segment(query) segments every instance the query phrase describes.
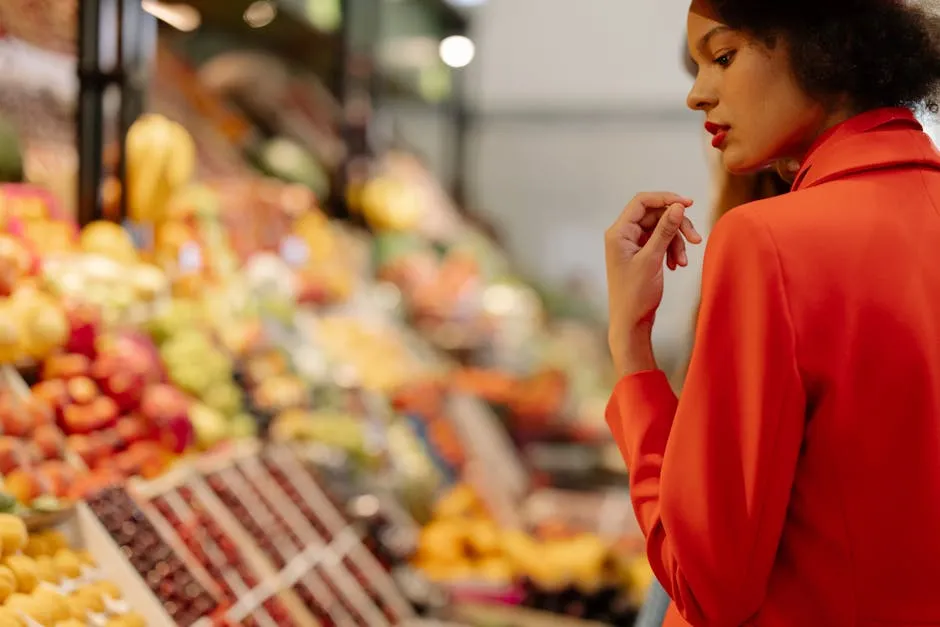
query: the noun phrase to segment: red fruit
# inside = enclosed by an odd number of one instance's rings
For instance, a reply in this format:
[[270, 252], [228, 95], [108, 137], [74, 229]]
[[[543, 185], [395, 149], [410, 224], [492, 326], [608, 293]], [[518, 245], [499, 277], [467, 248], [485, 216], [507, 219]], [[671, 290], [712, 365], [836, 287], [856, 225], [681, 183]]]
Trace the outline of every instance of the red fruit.
[[47, 404], [54, 410], [56, 417], [61, 418], [61, 413], [64, 407], [70, 400], [65, 381], [60, 379], [53, 379], [40, 382], [34, 385], [31, 390], [33, 396], [43, 402]]
[[22, 460], [22, 445], [20, 441], [12, 437], [4, 436], [0, 438], [0, 474], [5, 475], [20, 467]]
[[37, 472], [44, 485], [51, 493], [60, 498], [67, 496], [74, 479], [75, 471], [65, 463], [60, 461], [50, 461], [42, 464], [37, 468]]
[[65, 407], [63, 411], [62, 427], [65, 432], [69, 434], [87, 434], [97, 429], [96, 421], [95, 409], [91, 406], [73, 404]]
[[116, 427], [117, 432], [125, 443], [130, 446], [138, 442], [150, 439], [153, 435], [153, 430], [150, 424], [144, 419], [138, 416], [128, 416], [118, 420]]
[[108, 429], [114, 427], [120, 415], [120, 411], [116, 402], [110, 398], [105, 396], [98, 396], [90, 406], [94, 420], [94, 430]]
[[194, 429], [187, 415], [177, 415], [169, 420], [159, 424], [160, 436], [161, 443], [170, 451], [175, 454], [181, 454], [194, 442]]
[[35, 426], [31, 418], [26, 412], [26, 408], [22, 406], [12, 411], [4, 411], [1, 417], [2, 421], [3, 432], [7, 435], [18, 437], [28, 437], [32, 432]]
[[100, 392], [93, 380], [86, 376], [81, 376], [68, 380], [66, 387], [71, 404], [88, 405], [100, 396]]
[[42, 380], [47, 381], [53, 379], [69, 379], [81, 376], [87, 376], [90, 370], [91, 362], [85, 354], [71, 353], [52, 355], [45, 360], [42, 366], [41, 376]]
[[67, 438], [67, 447], [82, 459], [85, 464], [90, 468], [95, 466], [98, 460], [98, 451], [95, 447], [94, 441], [88, 435], [72, 435]]
[[33, 435], [33, 441], [42, 459], [46, 460], [61, 459], [62, 453], [63, 438], [58, 429], [55, 425], [50, 424], [37, 427]]
[[80, 354], [93, 359], [96, 355], [96, 342], [100, 325], [100, 314], [95, 307], [83, 304], [70, 304], [66, 309], [66, 314], [69, 322], [70, 332], [66, 345], [67, 352]]
[[126, 413], [137, 410], [141, 402], [144, 387], [144, 377], [129, 371], [124, 371], [112, 375], [103, 382], [102, 389], [115, 402], [122, 413]]

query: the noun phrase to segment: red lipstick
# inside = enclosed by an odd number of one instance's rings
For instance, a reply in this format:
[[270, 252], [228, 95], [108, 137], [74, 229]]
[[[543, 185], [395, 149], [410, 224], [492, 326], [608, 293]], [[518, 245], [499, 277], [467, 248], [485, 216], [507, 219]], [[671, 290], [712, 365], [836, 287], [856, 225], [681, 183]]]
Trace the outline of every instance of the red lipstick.
[[705, 130], [709, 133], [713, 135], [712, 146], [718, 149], [724, 142], [730, 127], [716, 124], [711, 122], [705, 122]]

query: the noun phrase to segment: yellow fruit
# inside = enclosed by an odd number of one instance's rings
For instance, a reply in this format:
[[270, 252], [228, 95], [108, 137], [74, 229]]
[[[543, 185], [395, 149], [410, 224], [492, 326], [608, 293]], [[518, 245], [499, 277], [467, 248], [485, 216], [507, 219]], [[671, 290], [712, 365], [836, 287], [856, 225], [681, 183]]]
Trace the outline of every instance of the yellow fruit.
[[94, 612], [102, 612], [105, 610], [105, 606], [101, 592], [93, 587], [88, 586], [77, 590], [72, 596], [80, 597], [86, 603], [88, 608]]
[[70, 547], [69, 546], [68, 540], [62, 532], [51, 530], [42, 534], [51, 548], [50, 555], [51, 555], [61, 549]]
[[80, 237], [80, 243], [82, 251], [89, 254], [96, 254], [106, 257], [123, 264], [135, 264], [139, 259], [130, 235], [118, 224], [108, 221], [101, 220], [90, 223], [83, 228]]
[[37, 587], [39, 580], [35, 561], [30, 557], [23, 555], [14, 555], [6, 557], [4, 563], [12, 572], [16, 579], [17, 584], [16, 587], [17, 591], [23, 593], [30, 593]]
[[91, 585], [92, 587], [103, 596], [113, 599], [121, 599], [123, 596], [121, 589], [113, 582], [105, 580], [100, 580]]
[[13, 610], [4, 607], [0, 607], [0, 627], [24, 627], [25, 624]]
[[[11, 593], [16, 591], [17, 583], [16, 577], [10, 569], [6, 566], [0, 565], [0, 586], [10, 589]], [[7, 593], [3, 598], [7, 598], [10, 593]]]
[[92, 611], [93, 600], [86, 596], [85, 596], [74, 593], [66, 599], [72, 619], [73, 618], [84, 622], [88, 613]]
[[42, 625], [52, 626], [54, 621], [49, 610], [42, 601], [26, 594], [17, 593], [11, 596], [6, 603], [7, 608], [16, 612], [21, 612]]
[[485, 520], [472, 523], [468, 531], [467, 538], [467, 543], [470, 549], [476, 553], [485, 556], [497, 553], [500, 549], [500, 540], [499, 531], [494, 522]]
[[0, 543], [2, 543], [2, 550], [4, 555], [8, 555], [20, 551], [26, 544], [28, 540], [28, 534], [26, 526], [23, 520], [17, 516], [6, 514], [0, 514]]
[[35, 559], [36, 563], [36, 572], [40, 580], [48, 583], [57, 584], [61, 579], [61, 578], [53, 562], [53, 558], [48, 555], [41, 555]]
[[4, 601], [16, 591], [15, 584], [15, 579], [13, 579], [11, 574], [10, 578], [4, 578], [0, 579], [0, 604]]
[[[76, 552], [76, 554], [83, 565], [94, 567], [98, 566], [97, 565], [97, 560], [89, 551], [85, 550], [81, 550]], [[65, 548], [64, 546], [60, 548]]]
[[33, 598], [41, 602], [47, 610], [53, 622], [63, 621], [70, 618], [71, 614], [70, 608], [65, 597], [57, 591], [49, 587], [38, 587], [33, 594]]
[[55, 551], [44, 534], [35, 534], [28, 537], [28, 540], [22, 550], [27, 555], [35, 559], [44, 556], [51, 557]]
[[482, 560], [477, 566], [477, 572], [478, 576], [487, 581], [498, 583], [503, 583], [510, 582], [514, 576], [514, 571], [511, 564], [507, 559], [499, 557], [492, 557]]
[[65, 578], [78, 578], [81, 574], [81, 562], [76, 554], [69, 549], [61, 549], [53, 556], [53, 562], [58, 573]]
[[114, 617], [107, 622], [107, 627], [146, 627], [146, 620], [141, 615], [131, 612], [123, 615]]
[[56, 622], [54, 627], [86, 627], [87, 624], [84, 621], [73, 618], [70, 618], [63, 621]]

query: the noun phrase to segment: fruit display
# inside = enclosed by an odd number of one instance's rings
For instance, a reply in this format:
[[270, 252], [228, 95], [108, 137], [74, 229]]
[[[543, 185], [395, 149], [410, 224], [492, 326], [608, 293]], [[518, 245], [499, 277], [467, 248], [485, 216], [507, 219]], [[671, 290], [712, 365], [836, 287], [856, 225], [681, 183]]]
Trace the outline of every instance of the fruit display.
[[46, 626], [97, 624], [113, 627], [146, 627], [147, 621], [143, 615], [133, 610], [124, 599], [121, 587], [107, 577], [98, 564], [96, 558], [86, 551], [74, 550], [62, 532], [50, 530], [29, 534], [23, 520], [8, 514], [0, 514], [0, 537], [2, 541], [2, 562], [0, 566], [0, 625], [16, 625], [35, 624]]
[[204, 616], [220, 613], [223, 606], [217, 601], [218, 593], [213, 594], [207, 587], [211, 581], [206, 573], [197, 580], [192, 564], [185, 561], [170, 545], [151, 520], [123, 488], [113, 487], [96, 493], [88, 502], [89, 506], [116, 543], [176, 624], [182, 627], [188, 627]]
[[163, 271], [152, 264], [136, 262], [120, 262], [102, 255], [83, 254], [58, 257], [45, 262], [43, 268], [45, 281], [51, 292], [66, 300], [79, 301], [98, 308], [107, 324], [114, 324], [143, 321], [170, 293], [170, 283]]
[[160, 358], [166, 369], [169, 380], [194, 399], [189, 405], [188, 413], [195, 432], [196, 443], [201, 448], [209, 448], [225, 439], [235, 436], [249, 436], [254, 434], [254, 420], [246, 412], [243, 391], [235, 381], [233, 360], [207, 329], [204, 309], [198, 302], [174, 299], [168, 308], [149, 322], [148, 328], [159, 349]]
[[429, 367], [412, 353], [401, 334], [393, 326], [383, 323], [371, 323], [352, 316], [332, 315], [308, 319], [308, 325], [303, 331], [308, 334], [313, 344], [321, 348], [331, 362], [345, 366], [337, 369], [345, 378], [348, 374], [349, 381], [343, 381], [348, 385], [355, 385], [380, 392], [389, 392], [412, 380], [422, 378], [429, 373]]
[[488, 515], [485, 506], [468, 485], [458, 485], [442, 497], [436, 506], [433, 520], [422, 528], [414, 563], [430, 579], [455, 587], [458, 594], [461, 586], [478, 582], [506, 586], [520, 586], [524, 605], [576, 617], [613, 624], [631, 624], [637, 606], [637, 597], [642, 595], [649, 580], [643, 573], [644, 559], [634, 552], [624, 553], [617, 546], [592, 533], [563, 531], [540, 537], [524, 531], [500, 529]]
[[188, 448], [194, 436], [189, 416], [189, 400], [176, 388], [161, 381], [159, 362], [154, 348], [144, 335], [103, 335], [93, 342], [96, 347], [93, 359], [82, 353], [60, 353], [46, 359], [38, 372], [38, 380], [32, 385], [31, 393], [35, 401], [52, 413], [58, 426], [67, 437], [65, 446], [93, 473], [75, 482], [74, 494], [78, 496], [120, 478], [138, 475], [153, 476], [163, 471], [175, 457]]

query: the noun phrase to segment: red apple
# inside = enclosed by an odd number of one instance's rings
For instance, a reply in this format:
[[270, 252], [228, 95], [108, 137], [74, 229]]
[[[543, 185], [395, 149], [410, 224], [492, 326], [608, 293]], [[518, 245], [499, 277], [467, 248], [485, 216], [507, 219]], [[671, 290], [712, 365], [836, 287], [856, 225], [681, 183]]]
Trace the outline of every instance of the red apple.
[[93, 411], [95, 430], [108, 429], [114, 427], [120, 415], [120, 410], [116, 402], [111, 398], [104, 396], [98, 396], [90, 406]]
[[96, 430], [98, 427], [98, 423], [95, 406], [87, 405], [81, 405], [73, 404], [65, 407], [63, 411], [63, 421], [61, 426], [66, 433], [71, 434], [86, 434]]
[[31, 418], [28, 414], [25, 407], [21, 406], [10, 411], [3, 411], [0, 417], [2, 420], [3, 433], [16, 437], [26, 437], [30, 435], [34, 429], [35, 425]]
[[0, 473], [5, 475], [13, 471], [21, 466], [22, 460], [21, 442], [15, 438], [3, 435], [0, 439]]
[[52, 494], [60, 498], [65, 497], [68, 493], [74, 480], [75, 471], [64, 462], [56, 460], [45, 462], [37, 467], [37, 473], [45, 488]]
[[100, 396], [100, 392], [93, 380], [86, 376], [70, 379], [67, 383], [67, 390], [71, 404], [89, 405]]
[[51, 379], [53, 380], [42, 381], [34, 385], [31, 390], [34, 397], [49, 405], [54, 411], [56, 418], [61, 419], [63, 409], [70, 401], [69, 396], [65, 380], [60, 379]]
[[66, 352], [82, 354], [89, 358], [94, 358], [96, 354], [96, 341], [100, 324], [100, 312], [93, 306], [81, 303], [69, 303], [66, 308], [66, 312], [70, 328], [69, 337], [66, 344]]
[[128, 416], [118, 420], [116, 427], [116, 431], [127, 445], [131, 446], [138, 442], [153, 438], [154, 430], [148, 421], [138, 416]]
[[43, 460], [48, 460], [61, 459], [62, 455], [62, 447], [63, 443], [61, 434], [56, 426], [51, 424], [43, 425], [37, 427], [33, 435], [33, 441], [40, 456]]
[[52, 379], [69, 379], [82, 376], [87, 376], [89, 372], [91, 364], [90, 358], [83, 354], [73, 353], [68, 353], [64, 354], [56, 354], [49, 357], [43, 362], [41, 374], [41, 379], [45, 381]]

